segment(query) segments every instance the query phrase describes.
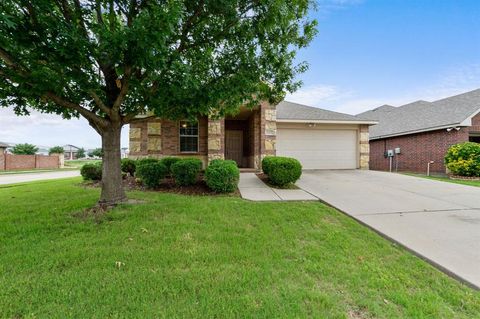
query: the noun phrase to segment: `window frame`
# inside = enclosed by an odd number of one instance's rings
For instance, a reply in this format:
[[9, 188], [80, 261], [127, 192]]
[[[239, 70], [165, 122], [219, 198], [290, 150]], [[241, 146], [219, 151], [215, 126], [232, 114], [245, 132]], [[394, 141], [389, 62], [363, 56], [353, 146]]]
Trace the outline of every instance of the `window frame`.
[[[179, 153], [186, 154], [190, 154], [199, 153], [199, 122], [198, 120], [194, 121], [182, 120], [178, 122], [178, 143]], [[197, 141], [196, 146], [196, 150], [194, 151], [182, 151], [182, 137], [185, 137], [196, 138]], [[182, 125], [183, 123], [192, 124], [196, 124], [197, 131], [197, 135], [191, 135], [183, 134], [181, 133]]]

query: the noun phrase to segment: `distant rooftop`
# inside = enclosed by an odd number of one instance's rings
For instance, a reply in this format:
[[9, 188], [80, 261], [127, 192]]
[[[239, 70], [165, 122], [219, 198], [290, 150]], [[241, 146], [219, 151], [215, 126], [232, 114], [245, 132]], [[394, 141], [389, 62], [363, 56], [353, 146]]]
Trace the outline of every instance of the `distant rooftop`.
[[397, 107], [388, 105], [384, 105], [357, 115], [361, 118], [380, 121], [378, 124], [370, 127], [370, 139], [376, 139], [386, 137], [409, 134], [439, 129], [447, 127], [471, 125], [467, 121], [473, 116], [480, 112], [480, 89], [472, 91], [439, 100], [431, 102], [420, 100]]

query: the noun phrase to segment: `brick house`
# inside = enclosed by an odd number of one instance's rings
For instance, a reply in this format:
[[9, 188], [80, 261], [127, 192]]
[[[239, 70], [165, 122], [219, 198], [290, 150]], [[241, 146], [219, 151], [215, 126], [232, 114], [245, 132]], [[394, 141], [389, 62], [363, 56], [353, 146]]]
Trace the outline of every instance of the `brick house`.
[[[428, 162], [434, 162], [430, 167], [431, 172], [443, 174], [447, 172], [444, 163], [444, 157], [449, 147], [455, 144], [468, 141], [480, 143], [480, 89], [432, 102], [418, 101], [398, 107], [387, 105], [356, 115], [362, 118], [380, 121], [370, 128], [370, 169], [386, 171], [390, 169], [390, 160], [385, 154], [390, 149], [395, 155], [392, 159], [392, 170], [426, 173]], [[395, 154], [395, 148], [400, 148], [400, 154]]]
[[195, 157], [201, 159], [205, 165], [213, 159], [230, 159], [236, 161], [239, 167], [259, 169], [262, 158], [269, 155], [291, 156], [299, 159], [304, 168], [319, 169], [354, 169], [358, 168], [367, 169], [369, 160], [368, 137], [368, 126], [376, 122], [349, 115], [284, 101], [275, 106], [265, 102], [252, 109], [241, 108], [236, 115], [218, 119], [200, 116], [196, 122], [166, 120], [158, 118], [150, 118], [131, 124], [129, 135], [130, 144], [129, 153], [130, 158], [178, 156], [183, 157]]

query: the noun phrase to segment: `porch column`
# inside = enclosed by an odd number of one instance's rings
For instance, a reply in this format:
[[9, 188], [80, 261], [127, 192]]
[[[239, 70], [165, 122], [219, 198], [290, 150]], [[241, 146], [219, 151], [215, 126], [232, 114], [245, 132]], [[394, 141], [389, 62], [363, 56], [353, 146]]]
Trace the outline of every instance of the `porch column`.
[[275, 106], [265, 101], [261, 103], [260, 110], [260, 156], [258, 165], [258, 169], [261, 165], [261, 161], [264, 157], [269, 156], [276, 156], [276, 110]]
[[360, 169], [363, 169], [368, 170], [369, 168], [369, 156], [370, 152], [369, 143], [369, 126], [367, 125], [360, 125], [359, 141], [360, 151]]
[[225, 157], [224, 143], [225, 129], [225, 123], [224, 119], [217, 119], [209, 116], [208, 121], [208, 163], [215, 159], [224, 159]]

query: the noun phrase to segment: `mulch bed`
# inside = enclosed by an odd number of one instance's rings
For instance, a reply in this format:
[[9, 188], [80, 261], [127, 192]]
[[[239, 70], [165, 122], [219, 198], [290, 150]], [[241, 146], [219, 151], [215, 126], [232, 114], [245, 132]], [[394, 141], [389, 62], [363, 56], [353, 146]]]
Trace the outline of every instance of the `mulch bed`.
[[[173, 178], [166, 178], [157, 189], [149, 189], [143, 186], [140, 181], [136, 178], [131, 176], [126, 176], [123, 180], [123, 185], [126, 190], [135, 191], [149, 191], [167, 193], [171, 193], [187, 195], [206, 196], [211, 196], [226, 195], [216, 193], [209, 189], [204, 180], [203, 181], [203, 176], [199, 176], [197, 183], [193, 185], [185, 186], [180, 186], [176, 185]], [[81, 184], [85, 187], [94, 187], [96, 188], [101, 186], [101, 181], [90, 182], [84, 182]], [[240, 196], [238, 189], [233, 193], [226, 194], [232, 196]]]

